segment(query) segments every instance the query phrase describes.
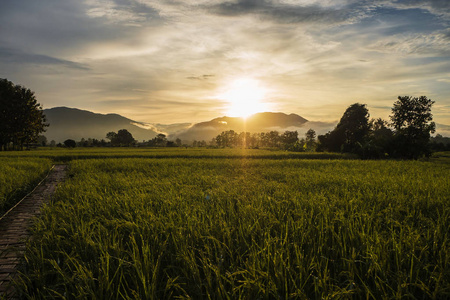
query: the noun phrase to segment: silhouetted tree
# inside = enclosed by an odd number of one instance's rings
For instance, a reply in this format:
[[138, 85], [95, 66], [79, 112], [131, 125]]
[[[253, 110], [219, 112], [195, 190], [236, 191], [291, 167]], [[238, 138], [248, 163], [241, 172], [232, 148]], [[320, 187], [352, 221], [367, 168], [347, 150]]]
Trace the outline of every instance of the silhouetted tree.
[[334, 130], [318, 137], [320, 144], [320, 150], [327, 150], [333, 152], [345, 152], [358, 153], [361, 151], [362, 145], [365, 141], [369, 132], [369, 114], [365, 104], [355, 103], [348, 107]]
[[118, 141], [121, 147], [122, 146], [131, 146], [135, 144], [136, 142], [131, 133], [129, 132], [125, 129], [122, 129], [118, 131], [117, 136]]
[[23, 149], [23, 145], [29, 143], [35, 143], [40, 133], [44, 132], [47, 125], [41, 106], [37, 101], [33, 91], [19, 85], [15, 85], [6, 79], [0, 79], [0, 149], [8, 150], [8, 145], [12, 144], [12, 149]]
[[285, 131], [280, 137], [280, 141], [284, 149], [288, 150], [291, 149], [298, 140], [298, 132], [296, 131]]
[[363, 145], [361, 156], [364, 158], [384, 158], [388, 156], [392, 152], [393, 146], [393, 133], [389, 126], [387, 122], [380, 118], [376, 119], [372, 119], [369, 124], [370, 130], [367, 141]]
[[422, 156], [430, 156], [431, 150], [429, 142], [431, 133], [434, 133], [435, 129], [435, 124], [432, 120], [431, 108], [434, 103], [435, 102], [425, 96], [416, 97], [406, 96], [399, 96], [392, 109], [392, 115], [390, 116], [394, 130], [394, 138], [396, 147], [393, 155], [397, 157], [416, 159]]
[[161, 133], [160, 133], [153, 139], [154, 143], [154, 146], [161, 147], [165, 147], [167, 143], [166, 135]]
[[39, 146], [44, 146], [44, 147], [46, 146], [48, 141], [47, 140], [46, 136], [42, 135], [39, 135], [37, 139], [37, 144], [38, 142]]
[[115, 132], [109, 132], [106, 134], [106, 138], [110, 140], [112, 145], [116, 145], [115, 144], [117, 140], [117, 133]]
[[278, 131], [270, 131], [270, 132], [266, 134], [266, 137], [268, 144], [267, 146], [272, 147], [279, 147], [280, 142], [281, 140], [280, 135]]
[[313, 129], [309, 129], [305, 134], [305, 150], [308, 151], [315, 151], [317, 143], [316, 142], [316, 133]]
[[238, 138], [238, 134], [233, 130], [228, 130], [230, 131], [225, 131], [216, 137], [216, 142], [218, 147], [232, 147], [237, 145], [239, 140]]
[[64, 143], [65, 147], [70, 148], [74, 148], [76, 147], [76, 143], [75, 141], [71, 139], [68, 139], [64, 141]]
[[450, 137], [444, 137], [440, 134], [438, 134], [434, 137], [430, 138], [431, 149], [434, 151], [450, 151]]

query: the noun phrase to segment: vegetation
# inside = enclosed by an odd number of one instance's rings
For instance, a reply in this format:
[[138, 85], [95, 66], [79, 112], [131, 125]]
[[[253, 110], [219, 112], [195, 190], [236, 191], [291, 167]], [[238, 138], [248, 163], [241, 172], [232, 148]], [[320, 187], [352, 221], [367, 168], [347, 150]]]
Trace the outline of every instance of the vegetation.
[[0, 150], [19, 149], [23, 149], [24, 144], [36, 143], [38, 138], [39, 134], [45, 131], [45, 117], [43, 113], [42, 108], [36, 99], [32, 91], [19, 85], [15, 85], [6, 79], [0, 79]]
[[131, 146], [135, 144], [136, 142], [131, 133], [129, 132], [125, 129], [122, 129], [117, 132], [118, 133], [112, 132], [107, 133], [106, 138], [110, 140], [112, 146]]
[[434, 133], [435, 129], [435, 124], [432, 120], [431, 108], [434, 103], [435, 102], [425, 96], [422, 96], [418, 98], [407, 96], [402, 97], [400, 95], [394, 105], [391, 118], [395, 133], [394, 136], [394, 141], [397, 146], [396, 146], [393, 154], [398, 157], [402, 157], [415, 159], [424, 155], [428, 157], [431, 155], [431, 151], [429, 143], [430, 137], [430, 133]]
[[[70, 176], [60, 188], [35, 225], [34, 237], [27, 247], [21, 289], [27, 298], [109, 298], [157, 299], [180, 298], [208, 299], [339, 298], [397, 298], [442, 299], [450, 297], [450, 249], [449, 164], [434, 160], [425, 162], [290, 159], [287, 152], [235, 149], [192, 150], [167, 148], [163, 150], [127, 151], [154, 158], [110, 158], [74, 160], [70, 163]], [[126, 155], [126, 149], [112, 149], [110, 155]], [[302, 157], [328, 154], [304, 153], [290, 153]], [[84, 150], [88, 154], [101, 155], [97, 152]], [[449, 160], [444, 154], [440, 159]]]
[[370, 129], [369, 124], [369, 114], [365, 104], [356, 103], [347, 108], [335, 129], [325, 135], [319, 136], [320, 148], [326, 150], [333, 152], [341, 152], [358, 153], [368, 134]]
[[281, 149], [299, 152], [308, 151], [314, 151], [316, 144], [315, 137], [316, 135], [314, 129], [309, 129], [305, 135], [307, 139], [298, 139], [298, 131], [286, 131], [281, 134], [277, 131], [275, 131], [256, 133], [244, 132], [238, 133], [233, 130], [225, 131], [212, 140], [211, 146], [215, 147], [224, 148], [238, 147], [245, 148], [266, 148]]
[[30, 191], [34, 188], [34, 187], [44, 176], [51, 166], [51, 160], [34, 157], [21, 158], [15, 157], [1, 157], [0, 170], [0, 216], [5, 212]]
[[64, 146], [68, 148], [74, 148], [76, 147], [76, 143], [75, 141], [71, 139], [68, 139], [64, 141]]
[[[399, 96], [392, 109], [392, 115], [390, 116], [392, 124], [380, 119], [369, 121], [369, 114], [367, 109], [364, 104], [354, 104], [349, 107], [334, 130], [318, 137], [319, 143], [318, 151], [325, 151], [354, 153], [363, 158], [381, 158], [390, 157], [406, 159], [417, 159], [421, 157], [430, 157], [432, 146], [430, 142], [430, 134], [434, 132], [435, 128], [435, 124], [432, 120], [431, 108], [434, 102], [425, 96], [422, 96], [418, 98], [409, 96]], [[444, 150], [442, 147], [437, 149]]]

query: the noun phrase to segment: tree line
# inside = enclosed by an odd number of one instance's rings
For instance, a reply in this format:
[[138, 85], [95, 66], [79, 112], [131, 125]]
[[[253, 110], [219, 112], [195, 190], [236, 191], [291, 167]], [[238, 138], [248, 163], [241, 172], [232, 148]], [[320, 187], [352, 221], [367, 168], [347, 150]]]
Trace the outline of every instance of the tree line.
[[428, 157], [432, 154], [432, 145], [430, 142], [431, 133], [435, 133], [435, 124], [432, 120], [431, 108], [435, 102], [425, 96], [418, 97], [404, 96], [399, 96], [391, 111], [390, 122], [380, 119], [382, 118], [369, 120], [369, 113], [365, 104], [356, 103], [347, 108], [336, 127], [331, 131], [324, 135], [318, 136], [319, 146], [317, 151], [323, 151], [353, 153], [357, 154], [363, 158], [383, 158], [388, 157], [408, 159], [416, 159], [423, 156]]
[[220, 134], [211, 141], [209, 145], [223, 148], [228, 147], [257, 148], [265, 147], [270, 148], [275, 148], [292, 151], [315, 151], [316, 145], [316, 133], [313, 129], [309, 129], [306, 133], [304, 138], [299, 139], [297, 131], [286, 131], [280, 134], [278, 131], [274, 131], [257, 133], [244, 132], [238, 133], [233, 130], [225, 131]]
[[[389, 121], [381, 119], [369, 119], [369, 112], [365, 104], [356, 103], [349, 106], [334, 129], [323, 135], [316, 136], [314, 129], [309, 129], [304, 138], [299, 139], [297, 131], [286, 131], [281, 134], [277, 131], [257, 133], [244, 132], [238, 133], [232, 130], [222, 132], [208, 143], [204, 141], [194, 141], [192, 146], [197, 147], [207, 146], [214, 147], [235, 147], [254, 148], [267, 147], [276, 148], [292, 151], [322, 151], [352, 153], [356, 154], [363, 158], [383, 158], [387, 157], [413, 159], [430, 156], [433, 150], [448, 150], [450, 143], [448, 139], [441, 136], [436, 136], [431, 144], [431, 134], [435, 132], [435, 124], [432, 120], [431, 108], [434, 102], [426, 97], [399, 96], [393, 105]], [[0, 79], [0, 150], [21, 150], [26, 145], [38, 142], [42, 144], [46, 143], [46, 138], [40, 135], [48, 125], [41, 106], [37, 101], [33, 92], [25, 87], [14, 84], [6, 79]], [[137, 143], [129, 131], [122, 129], [117, 132], [108, 132], [105, 137], [110, 141], [92, 139], [84, 140], [79, 142], [69, 139], [64, 142], [65, 147], [86, 146], [136, 146], [167, 147], [186, 146], [179, 138], [174, 141], [169, 141], [164, 134], [158, 134], [155, 138], [142, 143]], [[52, 141], [50, 145], [56, 144]]]

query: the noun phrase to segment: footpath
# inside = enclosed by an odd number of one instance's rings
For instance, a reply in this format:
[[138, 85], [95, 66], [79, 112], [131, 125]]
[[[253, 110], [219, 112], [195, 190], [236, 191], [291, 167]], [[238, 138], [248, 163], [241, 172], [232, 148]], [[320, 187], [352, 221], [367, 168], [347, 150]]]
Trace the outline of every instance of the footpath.
[[13, 282], [17, 274], [17, 270], [24, 252], [27, 239], [30, 235], [28, 229], [31, 224], [33, 218], [39, 215], [40, 209], [43, 203], [48, 200], [55, 191], [57, 186], [65, 177], [67, 165], [55, 165], [45, 179], [29, 194], [4, 215], [0, 219], [0, 299], [16, 299], [17, 297], [14, 288]]

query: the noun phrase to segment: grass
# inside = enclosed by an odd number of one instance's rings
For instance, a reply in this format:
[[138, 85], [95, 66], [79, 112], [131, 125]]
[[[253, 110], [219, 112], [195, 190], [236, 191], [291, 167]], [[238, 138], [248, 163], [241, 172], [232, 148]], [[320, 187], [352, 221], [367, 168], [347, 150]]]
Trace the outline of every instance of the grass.
[[278, 159], [285, 159], [289, 158], [296, 159], [332, 159], [351, 158], [353, 156], [336, 153], [330, 153], [304, 152], [300, 153], [276, 150], [272, 149], [218, 149], [196, 148], [127, 148], [76, 148], [72, 149], [62, 148], [43, 148], [33, 151], [18, 151], [0, 152], [0, 159], [4, 157], [31, 157], [35, 158], [38, 157], [51, 159], [56, 162], [68, 162], [75, 159], [106, 158], [153, 158], [157, 159], [170, 158], [232, 158], [255, 158]]
[[378, 298], [445, 299], [450, 297], [450, 204], [449, 165], [440, 161], [374, 161], [278, 158], [277, 153], [259, 157], [224, 151], [218, 154], [187, 152], [186, 158], [178, 153], [172, 158], [166, 153], [149, 150], [151, 158], [107, 158], [70, 161], [70, 179], [62, 185], [33, 228], [33, 239], [27, 247], [20, 289], [26, 298], [159, 299], [285, 299]]
[[35, 187], [34, 186], [45, 176], [51, 166], [51, 160], [47, 159], [43, 159], [36, 157], [21, 158], [11, 157], [0, 157], [0, 217], [19, 200]]

